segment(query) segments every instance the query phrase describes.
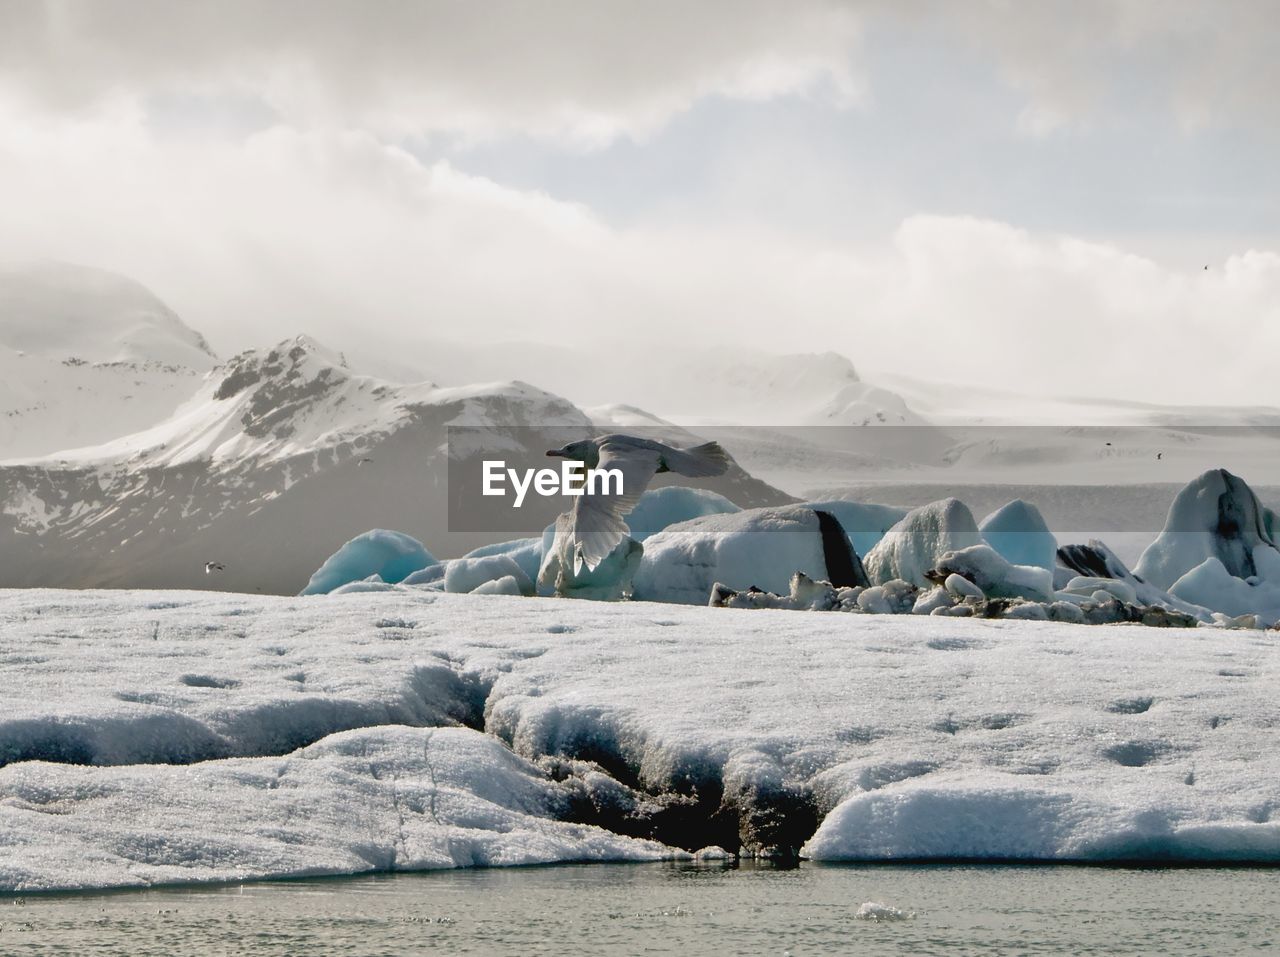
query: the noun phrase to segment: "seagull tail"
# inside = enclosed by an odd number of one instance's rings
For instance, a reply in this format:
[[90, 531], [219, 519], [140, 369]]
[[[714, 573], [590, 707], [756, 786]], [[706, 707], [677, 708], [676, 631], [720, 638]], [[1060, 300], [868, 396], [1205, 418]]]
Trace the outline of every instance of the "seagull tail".
[[675, 450], [675, 455], [669, 454], [665, 457], [668, 470], [691, 477], [717, 476], [725, 473], [730, 463], [729, 456], [717, 442], [712, 441], [687, 449]]

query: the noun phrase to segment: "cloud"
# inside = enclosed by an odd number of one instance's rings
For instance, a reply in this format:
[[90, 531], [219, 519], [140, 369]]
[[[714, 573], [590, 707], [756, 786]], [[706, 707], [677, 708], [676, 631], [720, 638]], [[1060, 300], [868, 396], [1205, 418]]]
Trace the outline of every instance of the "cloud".
[[862, 89], [851, 58], [860, 34], [856, 7], [818, 0], [781, 4], [765, 0], [653, 0], [647, 3], [501, 0], [461, 4], [448, 0], [384, 0], [374, 5], [345, 0], [227, 0], [214, 4], [146, 0], [13, 0], [0, 6], [0, 82], [52, 110], [77, 111], [112, 96], [260, 96], [284, 122], [301, 126], [359, 126], [394, 135], [446, 133], [475, 138], [518, 132], [592, 147], [622, 136], [643, 137], [703, 96], [757, 100], [798, 93], [820, 93], [843, 105], [856, 101]]
[[240, 140], [164, 138], [128, 107], [44, 125], [11, 104], [0, 108], [0, 258], [50, 257], [115, 269], [150, 285], [224, 354], [306, 332], [333, 346], [431, 366], [430, 342], [441, 337], [480, 343], [646, 343], [657, 348], [844, 352], [864, 371], [890, 371], [1038, 393], [1079, 393], [1174, 402], [1270, 402], [1280, 341], [1280, 255], [1244, 249], [1212, 267], [1179, 272], [1116, 246], [964, 216], [911, 216], [878, 242], [858, 246], [759, 227], [680, 223], [619, 228], [586, 208], [535, 191], [511, 189], [445, 161], [428, 163], [363, 131], [268, 129]]
[[888, 298], [881, 303], [882, 315], [896, 317], [908, 341], [932, 344], [947, 356], [929, 364], [939, 379], [1005, 386], [1028, 393], [1100, 396], [1170, 403], [1273, 403], [1268, 384], [1280, 345], [1280, 255], [1270, 251], [1245, 250], [1205, 269], [1173, 270], [1112, 245], [1066, 236], [1036, 234], [1002, 223], [959, 217], [915, 216], [904, 222], [894, 236], [899, 271]]
[[112, 97], [136, 97], [146, 108], [173, 98], [261, 100], [284, 123], [299, 126], [358, 126], [389, 137], [447, 135], [471, 140], [525, 134], [583, 148], [650, 136], [675, 116], [708, 96], [761, 101], [791, 95], [816, 95], [847, 107], [874, 94], [892, 102], [893, 90], [869, 91], [862, 70], [867, 44], [900, 44], [925, 35], [941, 50], [963, 43], [996, 68], [1026, 101], [1008, 117], [1011, 127], [1038, 137], [1099, 122], [1099, 117], [1171, 111], [1186, 130], [1229, 124], [1274, 128], [1280, 118], [1280, 59], [1274, 56], [1273, 39], [1280, 31], [1280, 4], [1251, 0], [1041, 0], [1035, 2], [919, 0], [724, 0], [625, 2], [621, 0], [492, 0], [481, 4], [440, 0], [382, 0], [373, 6], [352, 0], [224, 0], [216, 4], [147, 0], [8, 0], [0, 6], [0, 85], [58, 112], [78, 111]]
[[1280, 117], [1280, 102], [1273, 92], [1280, 87], [1280, 61], [1274, 56], [1274, 38], [1280, 31], [1280, 5], [1262, 0], [1054, 0], [1015, 4], [1007, 0], [978, 0], [965, 4], [925, 3], [912, 8], [917, 25], [930, 22], [995, 60], [1009, 82], [1023, 93], [1028, 103], [1017, 119], [1019, 129], [1040, 136], [1074, 126], [1091, 126], [1100, 116], [1137, 115], [1150, 110], [1171, 111], [1186, 131], [1216, 125], [1273, 128]]

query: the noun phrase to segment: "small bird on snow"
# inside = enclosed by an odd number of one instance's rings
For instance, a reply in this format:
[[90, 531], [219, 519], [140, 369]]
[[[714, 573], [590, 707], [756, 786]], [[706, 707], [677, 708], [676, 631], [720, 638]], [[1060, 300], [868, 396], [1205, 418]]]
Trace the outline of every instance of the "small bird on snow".
[[722, 447], [713, 441], [689, 449], [681, 449], [648, 439], [622, 434], [611, 434], [571, 443], [559, 449], [549, 450], [546, 454], [584, 463], [588, 471], [617, 469], [622, 474], [622, 494], [601, 494], [602, 490], [589, 487], [575, 501], [572, 509], [574, 565], [576, 574], [584, 566], [592, 571], [623, 541], [629, 530], [624, 518], [634, 508], [655, 473], [670, 472], [692, 477], [716, 476], [726, 473], [730, 460]]
[[210, 574], [215, 571], [224, 571], [226, 566], [218, 562], [211, 561], [204, 564], [205, 572], [206, 574]]

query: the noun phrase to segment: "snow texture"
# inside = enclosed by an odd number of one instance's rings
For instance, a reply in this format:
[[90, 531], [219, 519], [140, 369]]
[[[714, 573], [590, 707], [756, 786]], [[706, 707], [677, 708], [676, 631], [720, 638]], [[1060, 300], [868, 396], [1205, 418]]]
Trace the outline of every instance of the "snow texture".
[[399, 582], [411, 574], [435, 563], [435, 559], [419, 541], [403, 533], [381, 529], [373, 529], [348, 541], [315, 572], [300, 594], [305, 595], [324, 594], [349, 583], [361, 582], [376, 574], [383, 582]]
[[30, 761], [0, 770], [0, 847], [0, 888], [19, 891], [136, 886], [193, 880], [210, 881], [596, 860], [655, 860], [671, 854], [663, 846], [561, 821], [573, 795], [570, 786], [555, 783], [495, 739], [465, 728], [414, 728], [399, 726], [351, 730], [281, 757], [211, 761], [188, 767], [149, 764], [95, 769]]
[[743, 854], [795, 849], [814, 859], [981, 858], [1280, 862], [1280, 761], [1270, 746], [1280, 646], [1263, 631], [1063, 625], [1052, 622], [769, 612], [627, 603], [609, 605], [443, 594], [395, 585], [389, 592], [287, 599], [211, 592], [0, 592], [0, 658], [6, 666], [6, 704], [0, 730], [0, 888], [24, 890], [553, 860], [650, 858], [714, 845]]

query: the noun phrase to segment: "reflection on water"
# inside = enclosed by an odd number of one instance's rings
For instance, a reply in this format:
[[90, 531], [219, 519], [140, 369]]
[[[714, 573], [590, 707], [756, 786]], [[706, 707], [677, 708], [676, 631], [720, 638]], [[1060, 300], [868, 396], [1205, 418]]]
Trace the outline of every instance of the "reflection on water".
[[1268, 869], [1142, 869], [1010, 866], [805, 866], [789, 869], [663, 865], [594, 865], [458, 871], [129, 892], [0, 898], [0, 954], [129, 955], [223, 955], [580, 954], [587, 955], [694, 954], [1036, 954], [1230, 955], [1280, 952], [1280, 880]]

